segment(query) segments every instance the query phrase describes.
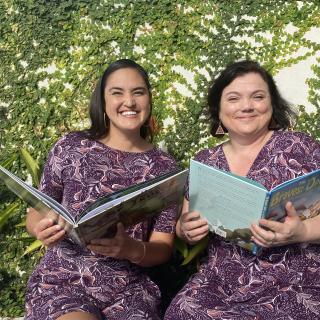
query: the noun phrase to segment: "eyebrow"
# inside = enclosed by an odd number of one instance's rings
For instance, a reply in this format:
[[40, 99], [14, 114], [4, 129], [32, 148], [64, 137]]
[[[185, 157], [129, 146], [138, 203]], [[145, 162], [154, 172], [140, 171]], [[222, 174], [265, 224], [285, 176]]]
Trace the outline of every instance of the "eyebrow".
[[[147, 88], [142, 86], [140, 87], [136, 87], [132, 89], [131, 90], [131, 91], [142, 90], [147, 90]], [[112, 87], [107, 91], [116, 90], [124, 91], [124, 89], [120, 87]]]
[[[259, 89], [254, 91], [250, 94], [252, 94], [261, 93], [259, 92], [267, 93], [267, 90], [261, 89]], [[230, 91], [232, 92], [228, 92], [225, 94], [226, 96], [232, 94], [236, 94], [238, 95], [242, 93], [235, 91]]]

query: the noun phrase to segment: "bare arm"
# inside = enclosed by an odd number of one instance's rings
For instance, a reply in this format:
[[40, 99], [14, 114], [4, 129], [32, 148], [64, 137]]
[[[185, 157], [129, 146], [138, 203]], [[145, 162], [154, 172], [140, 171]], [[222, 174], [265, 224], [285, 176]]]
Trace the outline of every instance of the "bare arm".
[[120, 259], [126, 259], [136, 264], [147, 267], [157, 265], [166, 262], [170, 257], [172, 253], [174, 234], [152, 231], [149, 242], [144, 242], [136, 240], [128, 236], [125, 231], [123, 225], [119, 222], [116, 235], [112, 238], [96, 239], [91, 241], [91, 242], [87, 247], [94, 252], [103, 255]]

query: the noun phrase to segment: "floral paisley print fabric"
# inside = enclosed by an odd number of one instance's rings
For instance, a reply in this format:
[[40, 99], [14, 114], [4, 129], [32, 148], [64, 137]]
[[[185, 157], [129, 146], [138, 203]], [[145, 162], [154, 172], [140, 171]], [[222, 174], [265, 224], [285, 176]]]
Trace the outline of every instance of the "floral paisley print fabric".
[[[55, 246], [48, 249], [45, 255], [29, 279], [26, 297], [26, 320], [54, 319], [68, 312], [77, 311], [83, 311], [95, 314], [99, 319], [159, 319], [158, 310], [160, 299], [160, 290], [143, 272], [143, 268], [133, 264], [126, 260], [119, 260], [95, 254], [90, 251], [75, 244], [69, 239], [65, 239]], [[50, 152], [44, 171], [41, 183], [41, 190], [61, 203], [75, 216], [82, 212], [88, 205], [98, 198], [109, 193], [158, 176], [176, 168], [175, 160], [170, 156], [157, 148], [144, 152], [138, 153], [125, 152], [112, 149], [97, 141], [87, 139], [84, 134], [79, 132], [69, 134], [59, 140]], [[126, 231], [132, 238], [147, 241], [151, 231], [174, 233], [177, 216], [176, 207], [172, 206], [157, 216], [127, 229]]]
[[[300, 244], [266, 249], [260, 257], [255, 257], [245, 250], [237, 246], [227, 242], [217, 235], [211, 235], [207, 258], [203, 261], [198, 273], [193, 276], [172, 302], [165, 315], [165, 320], [190, 319], [199, 319], [265, 320], [320, 319], [320, 245], [314, 244]], [[249, 171], [247, 177], [259, 182], [269, 189], [285, 181], [316, 169], [320, 168], [320, 144], [303, 133], [276, 131], [260, 152]], [[230, 171], [221, 145], [215, 148], [201, 151], [195, 158], [199, 161], [226, 171]]]

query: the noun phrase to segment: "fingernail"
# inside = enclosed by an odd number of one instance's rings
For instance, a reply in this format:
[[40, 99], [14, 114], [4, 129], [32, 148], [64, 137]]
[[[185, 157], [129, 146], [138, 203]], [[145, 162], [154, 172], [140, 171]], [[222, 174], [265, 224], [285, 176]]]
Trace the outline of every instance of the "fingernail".
[[59, 225], [56, 225], [56, 230], [61, 230], [63, 228]]

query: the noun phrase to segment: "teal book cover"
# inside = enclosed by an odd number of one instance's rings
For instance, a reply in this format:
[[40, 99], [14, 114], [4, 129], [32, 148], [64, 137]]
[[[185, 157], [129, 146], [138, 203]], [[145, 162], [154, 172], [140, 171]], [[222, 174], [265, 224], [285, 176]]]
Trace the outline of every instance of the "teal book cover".
[[251, 241], [251, 232], [249, 228], [251, 223], [258, 223], [259, 219], [263, 217], [280, 221], [285, 217], [285, 211], [284, 207], [287, 201], [292, 201], [301, 219], [305, 219], [313, 217], [320, 213], [320, 169], [288, 181], [279, 185], [270, 191], [256, 181], [221, 170], [204, 164], [191, 159], [190, 164], [189, 190], [190, 210], [196, 210], [200, 212], [203, 217], [207, 219], [210, 230], [229, 241], [234, 242], [255, 254], [259, 254], [261, 252], [260, 248]]

